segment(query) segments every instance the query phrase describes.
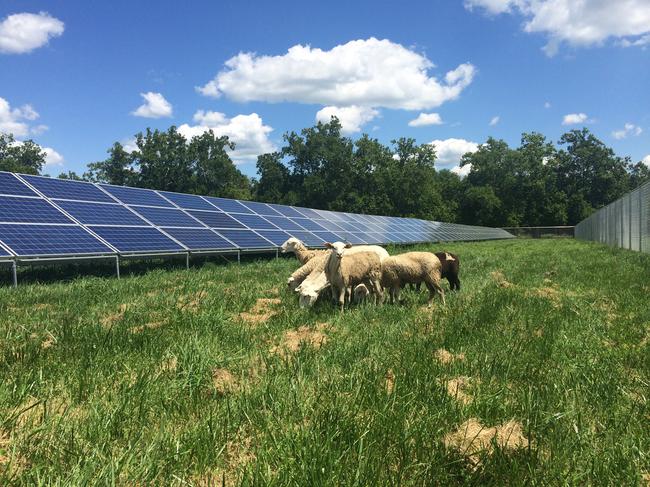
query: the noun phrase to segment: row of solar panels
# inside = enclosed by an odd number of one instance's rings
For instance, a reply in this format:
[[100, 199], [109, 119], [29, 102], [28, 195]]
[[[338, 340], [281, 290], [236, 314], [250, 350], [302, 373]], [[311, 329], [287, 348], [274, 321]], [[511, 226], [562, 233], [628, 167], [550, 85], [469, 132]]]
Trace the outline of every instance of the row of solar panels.
[[291, 236], [301, 239], [307, 246], [320, 247], [327, 241], [347, 241], [354, 244], [412, 243], [430, 241], [475, 240], [510, 238], [510, 234], [500, 229], [431, 222], [418, 219], [364, 215], [186, 194], [0, 172], [0, 256], [32, 257], [93, 255], [223, 251], [275, 249]]

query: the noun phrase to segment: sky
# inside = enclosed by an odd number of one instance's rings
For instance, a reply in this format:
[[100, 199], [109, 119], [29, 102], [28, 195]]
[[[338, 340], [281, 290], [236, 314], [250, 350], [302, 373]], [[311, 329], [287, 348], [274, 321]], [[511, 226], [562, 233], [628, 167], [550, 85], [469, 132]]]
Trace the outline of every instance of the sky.
[[462, 173], [458, 158], [493, 136], [518, 147], [522, 132], [539, 131], [555, 142], [568, 130], [585, 126], [620, 155], [650, 164], [650, 0], [466, 0], [318, 2], [113, 1], [109, 2], [3, 0], [0, 4], [0, 132], [12, 132], [18, 140], [33, 139], [45, 149], [48, 162], [44, 171], [53, 175], [70, 170], [82, 173], [88, 163], [106, 158], [108, 149], [116, 140], [131, 148], [134, 135], [148, 127], [164, 130], [174, 124], [188, 138], [210, 128], [218, 135], [228, 135], [237, 146], [230, 155], [244, 173], [254, 177], [256, 156], [282, 147], [285, 132], [298, 131], [335, 115], [340, 118], [345, 134], [356, 139], [364, 132], [386, 144], [399, 137], [413, 137], [420, 143], [434, 143], [438, 154], [437, 166]]

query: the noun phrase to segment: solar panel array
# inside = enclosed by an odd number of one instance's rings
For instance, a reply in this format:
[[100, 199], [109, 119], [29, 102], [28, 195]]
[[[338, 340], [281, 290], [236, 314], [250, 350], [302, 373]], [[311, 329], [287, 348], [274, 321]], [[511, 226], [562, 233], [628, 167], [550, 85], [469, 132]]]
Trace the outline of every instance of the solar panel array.
[[216, 252], [256, 250], [275, 250], [292, 235], [309, 246], [322, 247], [326, 241], [345, 241], [355, 244], [376, 244], [498, 239], [513, 237], [500, 229], [435, 222], [417, 219], [356, 214], [169, 192], [0, 172], [0, 258], [76, 257], [90, 255], [131, 255], [159, 253]]

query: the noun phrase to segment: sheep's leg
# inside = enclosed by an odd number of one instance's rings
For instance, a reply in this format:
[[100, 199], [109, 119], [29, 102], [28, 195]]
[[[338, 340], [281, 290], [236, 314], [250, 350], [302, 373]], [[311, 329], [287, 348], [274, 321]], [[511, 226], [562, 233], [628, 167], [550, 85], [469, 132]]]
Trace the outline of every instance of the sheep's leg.
[[383, 291], [379, 280], [370, 280], [371, 289], [373, 290], [373, 294], [375, 295], [375, 304], [380, 303], [378, 304], [383, 304]]
[[346, 289], [346, 298], [345, 298], [349, 306], [352, 304], [352, 286], [347, 286]]
[[441, 296], [442, 302], [445, 306], [445, 294], [443, 288], [441, 287], [438, 279], [431, 278], [426, 280], [426, 284], [430, 292], [428, 301], [426, 306], [431, 306], [435, 295], [437, 292]]
[[339, 289], [338, 296], [338, 305], [339, 303], [341, 313], [345, 312], [344, 311], [345, 302], [346, 288], [344, 285], [343, 287]]

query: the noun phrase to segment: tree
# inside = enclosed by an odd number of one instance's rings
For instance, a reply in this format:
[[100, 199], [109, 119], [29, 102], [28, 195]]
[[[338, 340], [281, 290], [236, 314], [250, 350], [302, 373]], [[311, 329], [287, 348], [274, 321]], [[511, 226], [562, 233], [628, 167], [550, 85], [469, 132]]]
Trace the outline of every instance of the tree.
[[0, 133], [0, 170], [5, 171], [29, 174], [39, 174], [44, 166], [46, 154], [40, 146], [31, 140], [20, 142], [16, 141], [12, 134]]
[[[290, 175], [289, 170], [281, 161], [281, 154], [277, 152], [259, 155], [256, 165], [260, 180], [256, 182], [254, 194], [256, 200], [260, 201], [276, 203], [287, 203], [287, 194], [289, 191], [289, 181]], [[290, 204], [295, 202], [289, 202]]]
[[100, 161], [88, 164], [88, 172], [84, 174], [84, 178], [92, 181], [118, 185], [134, 185], [136, 182], [136, 174], [132, 167], [133, 162], [133, 158], [131, 154], [125, 150], [121, 143], [115, 142], [112, 147], [108, 150], [109, 157], [103, 161]]

